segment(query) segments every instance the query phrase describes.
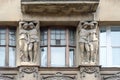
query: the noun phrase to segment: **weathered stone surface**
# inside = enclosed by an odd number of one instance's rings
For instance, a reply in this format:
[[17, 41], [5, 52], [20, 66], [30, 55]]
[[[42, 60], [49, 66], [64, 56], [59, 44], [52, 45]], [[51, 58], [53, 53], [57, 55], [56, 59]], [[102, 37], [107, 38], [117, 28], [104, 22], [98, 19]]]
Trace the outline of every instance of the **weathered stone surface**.
[[22, 4], [22, 12], [30, 14], [31, 13], [39, 13], [39, 15], [55, 15], [53, 16], [58, 15], [56, 16], [61, 15], [59, 16], [64, 15], [79, 15], [80, 13], [95, 12], [97, 8], [99, 1], [97, 0], [91, 1], [85, 0], [83, 1], [77, 1], [79, 2], [73, 1], [64, 1], [58, 2], [60, 1], [56, 2], [58, 1], [45, 1], [47, 2], [41, 1], [35, 1], [37, 2], [33, 1], [22, 1], [21, 6]]
[[97, 63], [98, 51], [98, 40], [99, 42], [98, 34], [99, 30], [98, 32], [98, 23], [95, 21], [84, 21], [86, 22], [81, 22], [81, 26], [79, 28], [79, 33], [78, 31], [79, 37], [79, 44], [81, 59], [82, 59], [81, 62], [82, 60], [82, 65], [88, 64], [91, 65], [95, 65], [99, 63]]
[[39, 52], [39, 45], [40, 41], [39, 37], [40, 39], [39, 32], [40, 34], [39, 27], [39, 23], [38, 23], [35, 21], [22, 21], [20, 22], [19, 23], [18, 38], [18, 45], [17, 43], [18, 47], [17, 45], [18, 54], [17, 52], [18, 59], [17, 63], [21, 63], [18, 65], [39, 65], [38, 62], [39, 64], [39, 60], [38, 58], [40, 50]]
[[27, 66], [29, 67], [20, 67], [19, 70], [19, 75], [18, 80], [39, 80], [39, 78], [38, 67], [31, 67]]
[[87, 79], [92, 80], [100, 80], [100, 66], [93, 66], [87, 65], [89, 66], [80, 66], [80, 74], [81, 78], [80, 76], [81, 80], [89, 80]]

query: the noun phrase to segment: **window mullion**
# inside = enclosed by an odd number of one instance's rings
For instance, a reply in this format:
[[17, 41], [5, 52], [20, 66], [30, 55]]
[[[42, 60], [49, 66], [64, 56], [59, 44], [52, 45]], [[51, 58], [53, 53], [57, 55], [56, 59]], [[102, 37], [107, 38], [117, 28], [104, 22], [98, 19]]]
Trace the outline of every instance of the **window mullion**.
[[69, 67], [69, 32], [67, 28], [66, 31], [66, 55], [65, 53], [66, 57], [65, 60], [66, 58], [66, 62], [65, 62], [67, 67], [68, 65]]
[[48, 46], [47, 50], [48, 48], [47, 53], [48, 56], [47, 57], [47, 63], [48, 65], [46, 66], [50, 67], [51, 65], [51, 52], [50, 45], [51, 41], [49, 40], [51, 40], [50, 35], [50, 29], [48, 29], [48, 43], [47, 41], [48, 45], [47, 48]]
[[5, 65], [8, 66], [9, 66], [9, 31], [7, 27], [6, 29], [6, 43], [5, 56]]

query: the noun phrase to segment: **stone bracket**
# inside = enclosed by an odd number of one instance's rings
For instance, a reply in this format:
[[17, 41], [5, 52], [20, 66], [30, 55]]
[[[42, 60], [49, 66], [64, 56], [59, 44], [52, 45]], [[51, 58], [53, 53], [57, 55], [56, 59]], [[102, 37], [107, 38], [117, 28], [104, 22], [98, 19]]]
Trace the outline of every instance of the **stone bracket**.
[[100, 80], [100, 72], [99, 74], [100, 70], [100, 66], [94, 66], [84, 65], [86, 66], [82, 66], [78, 67], [80, 68], [80, 76], [81, 80], [87, 80], [91, 78], [91, 80]]

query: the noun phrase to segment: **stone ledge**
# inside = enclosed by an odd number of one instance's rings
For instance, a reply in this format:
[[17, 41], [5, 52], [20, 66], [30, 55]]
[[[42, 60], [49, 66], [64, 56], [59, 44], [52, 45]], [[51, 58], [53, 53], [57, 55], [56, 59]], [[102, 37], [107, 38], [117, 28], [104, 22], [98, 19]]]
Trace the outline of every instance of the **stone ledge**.
[[38, 13], [40, 15], [58, 15], [56, 16], [63, 15], [79, 15], [81, 13], [88, 13], [88, 12], [90, 13], [95, 12], [99, 3], [99, 2], [98, 0], [96, 1], [90, 1], [86, 0], [88, 1], [25, 1], [21, 2], [22, 7], [21, 5], [22, 11], [23, 13], [27, 13], [28, 14], [33, 13], [31, 14], [36, 13], [34, 14]]

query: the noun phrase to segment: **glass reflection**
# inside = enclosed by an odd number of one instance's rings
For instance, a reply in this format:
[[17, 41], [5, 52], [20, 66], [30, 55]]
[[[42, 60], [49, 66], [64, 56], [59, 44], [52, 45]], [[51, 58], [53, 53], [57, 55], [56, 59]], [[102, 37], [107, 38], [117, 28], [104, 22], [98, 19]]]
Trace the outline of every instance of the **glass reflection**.
[[70, 30], [69, 33], [69, 44], [71, 45], [75, 45], [75, 31], [74, 30]]
[[100, 44], [101, 46], [106, 45], [106, 28], [100, 28]]
[[56, 67], [64, 67], [65, 65], [65, 47], [51, 47], [51, 66]]
[[5, 45], [5, 38], [6, 36], [5, 31], [7, 30], [3, 29], [0, 29], [0, 45]]
[[14, 67], [15, 67], [15, 48], [13, 47], [9, 47], [9, 66]]
[[16, 40], [15, 34], [15, 30], [10, 30], [9, 33], [9, 45], [13, 46], [17, 45], [15, 44], [16, 42], [15, 38]]
[[0, 40], [0, 45], [5, 45], [5, 40]]
[[47, 45], [48, 35], [48, 31], [45, 29], [41, 29], [41, 33], [40, 36], [41, 44], [40, 42], [41, 46]]
[[0, 66], [5, 66], [5, 47], [0, 47]]
[[41, 65], [42, 67], [46, 67], [47, 65], [47, 47], [42, 47], [41, 50]]
[[107, 59], [107, 56], [106, 47], [100, 47], [100, 60], [99, 58], [100, 62], [100, 65], [105, 66], [107, 65], [107, 61], [106, 63]]
[[6, 30], [4, 29], [0, 29], [0, 33], [6, 33]]
[[112, 61], [113, 64], [111, 65], [120, 65], [120, 48], [112, 48], [112, 59], [113, 63]]
[[111, 40], [112, 46], [119, 46], [120, 44], [120, 27], [112, 27], [111, 30]]
[[71, 68], [74, 64], [73, 65], [74, 61], [74, 49], [72, 48], [70, 49], [69, 50], [69, 65]]

